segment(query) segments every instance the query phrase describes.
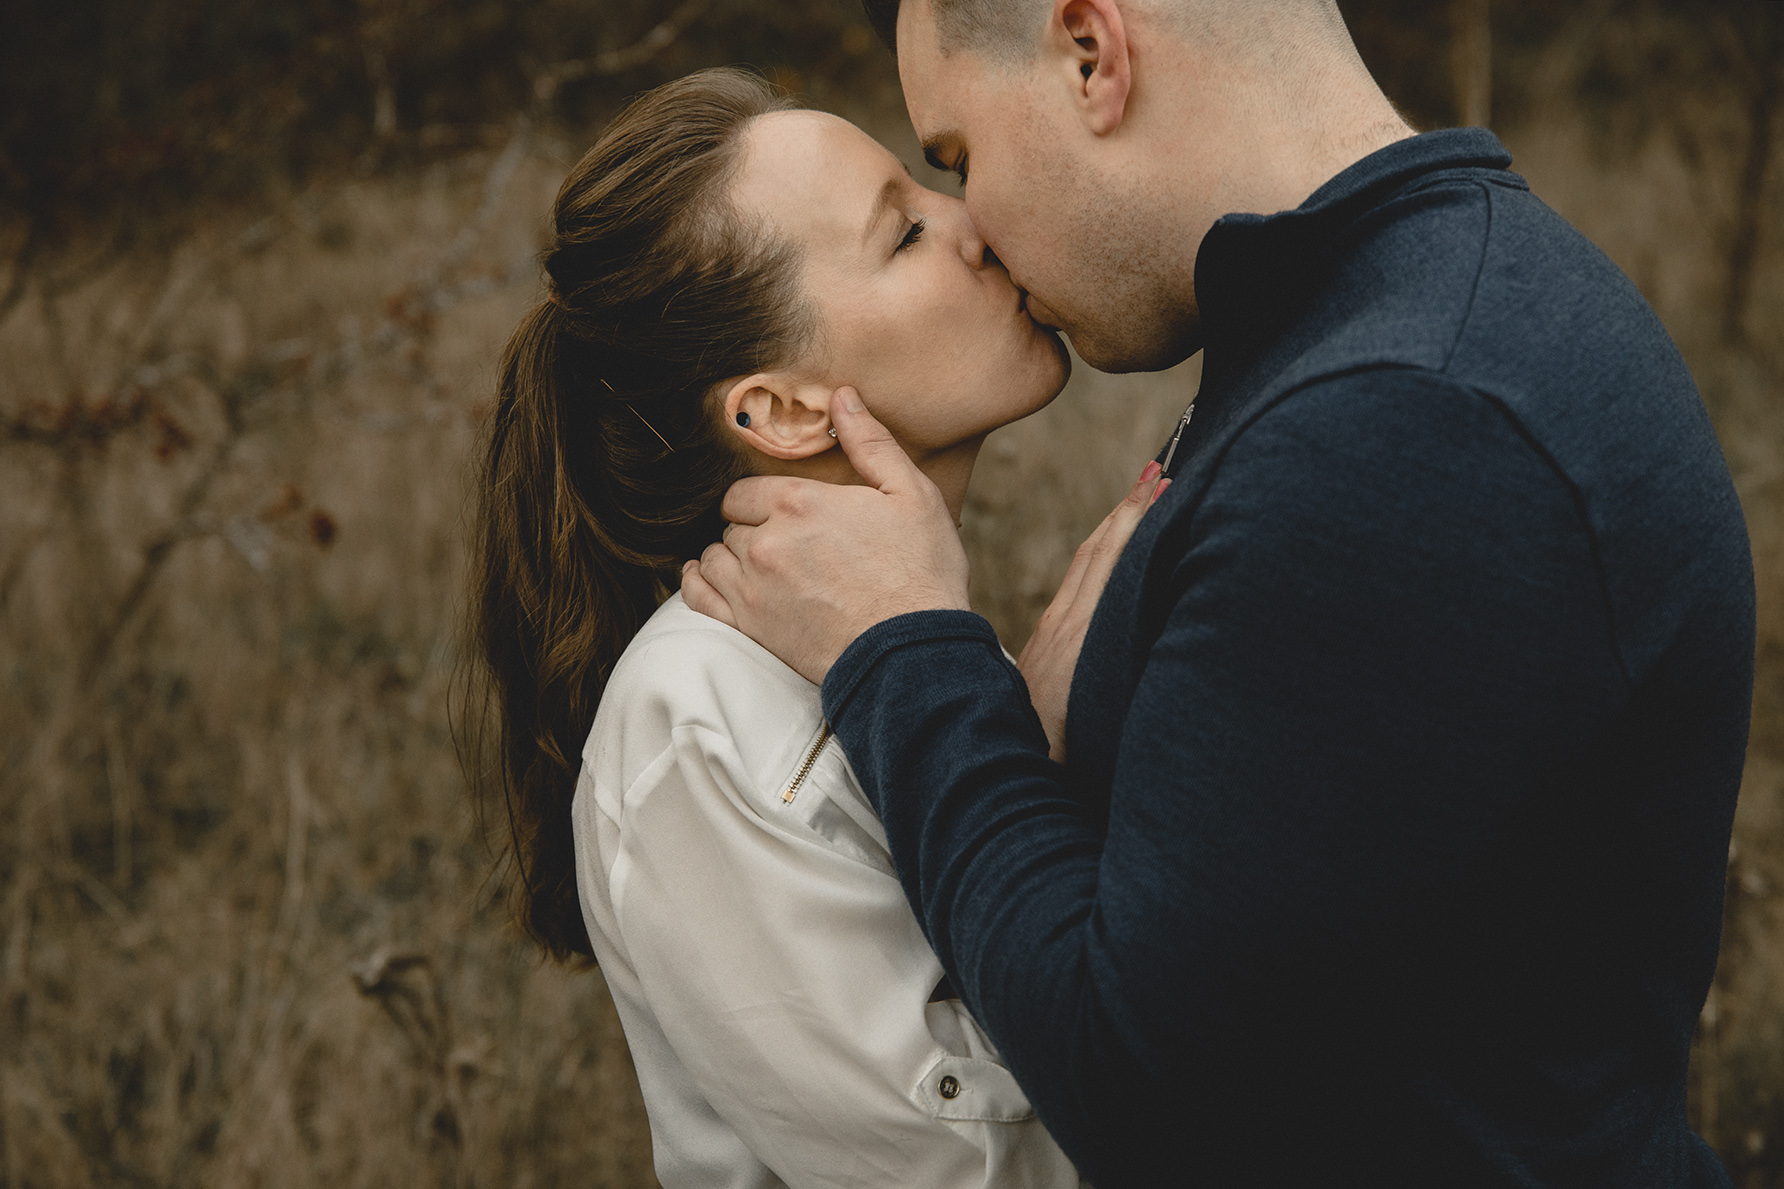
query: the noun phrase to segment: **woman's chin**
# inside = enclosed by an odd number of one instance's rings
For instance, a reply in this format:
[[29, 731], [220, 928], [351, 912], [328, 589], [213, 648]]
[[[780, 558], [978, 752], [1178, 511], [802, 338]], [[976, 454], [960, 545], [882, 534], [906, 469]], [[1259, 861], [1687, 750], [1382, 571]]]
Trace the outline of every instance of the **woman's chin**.
[[1025, 419], [1050, 405], [1064, 389], [1071, 374], [1072, 363], [1069, 351], [1054, 336], [1053, 343], [1058, 351], [1046, 369], [1037, 375], [1028, 400], [1024, 401], [1009, 419], [1001, 423], [1000, 427]]
[[1048, 329], [1046, 336], [1059, 362], [1059, 376], [1052, 396], [1057, 396], [1069, 380], [1073, 367], [1072, 356], [1060, 332]]
[[1048, 347], [1048, 357], [1046, 365], [1046, 378], [1037, 385], [1038, 399], [1027, 412], [1032, 413], [1050, 404], [1064, 389], [1071, 375], [1073, 364], [1071, 354], [1057, 331], [1045, 331], [1043, 335]]

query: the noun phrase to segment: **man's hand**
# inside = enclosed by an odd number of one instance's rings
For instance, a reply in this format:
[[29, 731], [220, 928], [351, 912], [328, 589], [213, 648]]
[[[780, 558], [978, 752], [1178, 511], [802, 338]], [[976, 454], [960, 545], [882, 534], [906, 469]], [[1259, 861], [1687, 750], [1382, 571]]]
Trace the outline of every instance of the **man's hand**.
[[1085, 633], [1107, 581], [1126, 544], [1152, 502], [1162, 495], [1170, 480], [1160, 480], [1160, 465], [1150, 462], [1134, 487], [1078, 550], [1055, 598], [1043, 615], [1017, 662], [1029, 687], [1030, 696], [1048, 738], [1051, 757], [1057, 762], [1064, 762], [1064, 731], [1069, 693]]
[[831, 412], [839, 443], [866, 486], [838, 486], [788, 477], [750, 477], [731, 486], [721, 509], [729, 524], [721, 541], [683, 569], [682, 591], [690, 607], [737, 627], [816, 684], [850, 643], [875, 624], [904, 613], [935, 609], [967, 609], [968, 566], [955, 526], [940, 492], [864, 407], [854, 389], [842, 388], [832, 397]]

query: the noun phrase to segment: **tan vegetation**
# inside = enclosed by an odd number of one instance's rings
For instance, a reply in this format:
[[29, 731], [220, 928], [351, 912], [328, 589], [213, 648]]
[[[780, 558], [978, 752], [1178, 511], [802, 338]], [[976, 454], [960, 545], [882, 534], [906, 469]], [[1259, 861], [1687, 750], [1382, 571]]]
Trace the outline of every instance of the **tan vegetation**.
[[[651, 1185], [648, 1136], [630, 1064], [599, 973], [544, 966], [510, 929], [464, 794], [447, 717], [463, 565], [465, 486], [499, 344], [540, 286], [532, 258], [551, 194], [597, 120], [549, 104], [673, 17], [717, 19], [666, 5], [610, 45], [579, 48], [549, 86], [414, 153], [401, 148], [402, 107], [369, 82], [367, 134], [393, 155], [186, 206], [156, 234], [122, 239], [94, 221], [49, 240], [27, 220], [0, 220], [0, 251], [18, 264], [0, 283], [0, 1140], [4, 1186], [192, 1185]], [[1615, 256], [1649, 295], [1685, 349], [1722, 436], [1753, 530], [1763, 626], [1754, 741], [1737, 827], [1723, 965], [1702, 1023], [1693, 1078], [1693, 1115], [1746, 1187], [1784, 1186], [1784, 202], [1755, 113], [1778, 97], [1763, 60], [1674, 87], [1658, 114], [1624, 92], [1576, 87], [1606, 53], [1636, 60], [1695, 21], [1660, 4], [1596, 4], [1517, 51], [1522, 90], [1494, 106], [1534, 188]], [[1013, 648], [1021, 643], [1077, 543], [1132, 480], [1195, 389], [1195, 362], [1156, 378], [1079, 373], [1053, 408], [992, 438], [967, 511], [975, 597]], [[882, 63], [847, 72], [808, 60], [778, 68], [920, 165]], [[830, 42], [866, 51], [841, 24]]]

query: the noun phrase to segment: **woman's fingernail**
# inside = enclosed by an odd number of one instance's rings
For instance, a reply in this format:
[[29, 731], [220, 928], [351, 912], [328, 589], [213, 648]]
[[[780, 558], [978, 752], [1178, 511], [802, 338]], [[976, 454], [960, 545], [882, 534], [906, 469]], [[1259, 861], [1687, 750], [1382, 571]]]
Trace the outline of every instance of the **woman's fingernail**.
[[859, 413], [865, 409], [857, 391], [851, 387], [846, 387], [839, 390], [839, 395], [846, 410], [852, 413]]
[[1162, 466], [1154, 460], [1147, 463], [1140, 476], [1139, 482], [1143, 483], [1148, 482], [1158, 477], [1162, 472]]
[[1154, 490], [1150, 502], [1155, 503], [1165, 492], [1173, 481], [1169, 479], [1163, 479], [1158, 484]]

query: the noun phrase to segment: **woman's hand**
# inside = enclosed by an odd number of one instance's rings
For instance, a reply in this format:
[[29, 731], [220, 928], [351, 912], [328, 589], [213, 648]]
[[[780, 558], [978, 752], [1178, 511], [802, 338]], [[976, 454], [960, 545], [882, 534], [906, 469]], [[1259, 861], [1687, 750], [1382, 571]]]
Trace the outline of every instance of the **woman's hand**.
[[1051, 758], [1064, 763], [1064, 729], [1070, 688], [1087, 627], [1109, 577], [1126, 544], [1152, 502], [1162, 494], [1172, 481], [1160, 478], [1161, 467], [1156, 461], [1148, 463], [1138, 482], [1078, 550], [1058, 592], [1020, 655], [1018, 665], [1029, 687], [1031, 699], [1047, 735]]

